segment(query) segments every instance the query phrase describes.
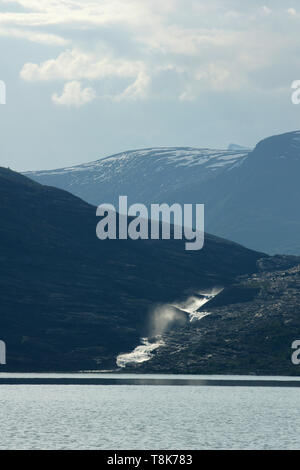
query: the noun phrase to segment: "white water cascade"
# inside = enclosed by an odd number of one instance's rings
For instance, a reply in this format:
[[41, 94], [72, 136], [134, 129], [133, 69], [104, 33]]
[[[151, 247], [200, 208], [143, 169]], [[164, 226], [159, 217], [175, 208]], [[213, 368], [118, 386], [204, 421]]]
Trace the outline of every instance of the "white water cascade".
[[188, 317], [190, 322], [200, 320], [211, 313], [208, 311], [198, 311], [198, 309], [210, 301], [224, 289], [220, 288], [216, 288], [208, 292], [201, 292], [189, 297], [183, 302], [162, 305], [154, 309], [152, 313], [152, 325], [153, 335], [150, 339], [146, 337], [141, 338], [141, 345], [137, 346], [132, 352], [127, 353], [123, 353], [117, 356], [116, 363], [119, 368], [124, 368], [128, 365], [142, 363], [150, 360], [153, 356], [152, 352], [165, 344], [161, 336], [168, 328], [172, 323], [182, 324], [186, 323], [186, 316]]

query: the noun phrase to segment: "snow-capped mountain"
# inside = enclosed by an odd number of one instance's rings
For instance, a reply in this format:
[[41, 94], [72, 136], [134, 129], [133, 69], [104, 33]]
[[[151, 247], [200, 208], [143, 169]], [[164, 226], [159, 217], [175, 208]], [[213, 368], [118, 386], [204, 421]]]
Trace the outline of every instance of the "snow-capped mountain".
[[25, 174], [40, 183], [64, 189], [80, 197], [90, 203], [96, 205], [103, 203], [117, 204], [119, 195], [127, 195], [129, 203], [142, 203], [149, 204], [155, 202], [166, 202], [170, 193], [181, 193], [187, 185], [199, 184], [243, 162], [247, 155], [246, 151], [201, 149], [185, 147], [176, 147], [174, 148], [153, 148], [129, 151], [98, 160], [94, 162], [56, 170], [29, 172]]
[[300, 171], [300, 130], [267, 138], [257, 144], [254, 150], [248, 151], [238, 149], [220, 150], [185, 148], [157, 148], [129, 151], [82, 165], [50, 171], [31, 172], [26, 175], [41, 183], [64, 189], [95, 205], [103, 203], [112, 203], [117, 207], [119, 195], [127, 195], [130, 203], [205, 203], [205, 231], [235, 241], [253, 249], [270, 253], [300, 254], [300, 213], [299, 209], [300, 193], [299, 175]]

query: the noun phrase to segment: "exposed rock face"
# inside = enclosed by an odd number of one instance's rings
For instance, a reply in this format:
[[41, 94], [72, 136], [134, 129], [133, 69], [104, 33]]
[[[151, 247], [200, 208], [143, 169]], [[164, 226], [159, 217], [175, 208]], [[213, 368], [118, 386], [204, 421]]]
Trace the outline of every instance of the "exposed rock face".
[[138, 372], [162, 372], [204, 374], [235, 374], [300, 375], [300, 366], [293, 365], [291, 360], [292, 352], [291, 346], [294, 340], [300, 339], [300, 257], [278, 257], [258, 260], [259, 272], [251, 275], [240, 277], [235, 284], [227, 288], [209, 304], [204, 307], [211, 314], [182, 328], [163, 335], [165, 346], [158, 349], [152, 360], [139, 366]]

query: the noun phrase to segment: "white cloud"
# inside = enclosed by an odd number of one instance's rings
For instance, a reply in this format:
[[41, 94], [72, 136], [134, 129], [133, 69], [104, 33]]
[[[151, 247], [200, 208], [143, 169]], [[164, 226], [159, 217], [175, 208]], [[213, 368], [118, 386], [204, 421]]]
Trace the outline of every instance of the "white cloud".
[[221, 91], [241, 88], [243, 83], [242, 77], [238, 74], [236, 72], [232, 66], [231, 67], [226, 64], [211, 63], [202, 68], [199, 69], [196, 74], [196, 80], [203, 84], [206, 89], [209, 88], [217, 91]]
[[96, 98], [96, 94], [94, 90], [90, 87], [84, 88], [83, 90], [81, 83], [77, 81], [73, 81], [65, 84], [63, 92], [60, 96], [55, 93], [52, 97], [52, 101], [57, 105], [72, 107], [81, 107], [88, 103], [92, 101]]
[[148, 87], [150, 79], [142, 62], [117, 59], [112, 58], [108, 54], [100, 57], [95, 54], [83, 52], [77, 49], [74, 49], [63, 52], [55, 59], [48, 60], [40, 64], [26, 63], [21, 70], [20, 75], [24, 80], [33, 82], [38, 81], [61, 80], [99, 80], [112, 77], [122, 79], [127, 78], [135, 80], [122, 92], [111, 97], [117, 101], [125, 99], [142, 99], [146, 97]]
[[143, 99], [147, 97], [147, 93], [150, 81], [150, 77], [147, 75], [146, 71], [142, 70], [138, 75], [134, 83], [128, 86], [121, 94], [116, 96], [114, 100], [119, 101], [127, 99], [131, 99], [135, 100], [139, 99]]
[[148, 4], [150, 2], [143, 0], [96, 0], [96, 1], [82, 0], [6, 0], [5, 3], [16, 3], [29, 10], [28, 12], [6, 12], [0, 13], [0, 23], [9, 23], [17, 25], [38, 26], [54, 25], [63, 24], [84, 25], [88, 26], [121, 24], [136, 25], [140, 24], [141, 20], [145, 23], [151, 22], [155, 16]]
[[165, 54], [168, 53], [192, 56], [201, 55], [202, 49], [209, 47], [229, 47], [237, 41], [237, 33], [231, 31], [227, 31], [214, 29], [189, 29], [180, 27], [176, 25], [172, 25], [164, 28], [158, 28], [155, 32], [152, 31], [147, 34], [141, 34], [137, 39], [148, 46], [152, 49], [157, 50]]
[[95, 54], [82, 51], [78, 49], [72, 50], [68, 50], [60, 54], [57, 58], [48, 60], [40, 64], [30, 63], [26, 63], [21, 70], [21, 76], [24, 80], [31, 81], [44, 81], [62, 79], [70, 80], [75, 79], [86, 79], [93, 80], [100, 79], [112, 76], [125, 77], [136, 77], [144, 65], [140, 62], [111, 58], [108, 53], [102, 53], [100, 58]]
[[197, 96], [196, 93], [194, 93], [191, 86], [188, 86], [179, 96], [179, 100], [184, 102], [185, 101], [193, 101], [195, 100]]
[[[128, 99], [135, 100], [151, 97], [151, 85], [163, 76], [163, 71], [170, 67], [178, 75], [181, 89], [174, 93], [174, 99], [193, 100], [208, 90], [239, 90], [243, 87], [257, 87], [259, 83], [273, 83], [272, 76], [286, 59], [288, 50], [294, 56], [295, 46], [298, 42], [298, 29], [291, 30], [289, 36], [281, 25], [284, 20], [290, 29], [291, 16], [298, 16], [292, 0], [288, 10], [284, 7], [271, 8], [258, 1], [240, 2], [236, 0], [212, 0], [208, 3], [202, 0], [98, 0], [4, 0], [8, 11], [0, 13], [0, 34], [42, 43], [63, 46], [70, 40], [70, 49], [65, 50], [56, 57], [49, 58], [38, 63], [26, 60], [20, 73], [21, 78], [29, 82], [62, 80], [70, 82], [87, 80], [91, 82], [111, 79], [113, 91], [106, 95], [117, 101]], [[11, 3], [23, 7], [23, 11], [9, 11]], [[68, 31], [68, 39], [61, 37], [61, 30]], [[54, 34], [57, 28], [60, 34]]]
[[36, 31], [28, 30], [13, 28], [6, 28], [0, 27], [0, 36], [5, 37], [19, 38], [27, 40], [31, 42], [48, 45], [57, 46], [63, 46], [67, 45], [70, 41], [60, 36]]
[[269, 7], [265, 6], [262, 7], [262, 12], [266, 15], [268, 15], [272, 13], [272, 11]]

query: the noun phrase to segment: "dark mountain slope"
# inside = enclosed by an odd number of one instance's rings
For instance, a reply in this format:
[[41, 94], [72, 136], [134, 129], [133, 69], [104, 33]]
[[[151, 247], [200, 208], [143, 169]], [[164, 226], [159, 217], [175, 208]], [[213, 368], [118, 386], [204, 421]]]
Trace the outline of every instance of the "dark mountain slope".
[[8, 359], [7, 370], [72, 370], [109, 368], [114, 366], [116, 355], [121, 351], [131, 350], [139, 341], [139, 336], [145, 332], [147, 314], [156, 303], [166, 302], [186, 296], [190, 292], [204, 288], [230, 284], [237, 275], [255, 271], [257, 261], [262, 255], [230, 242], [207, 235], [204, 249], [197, 252], [184, 251], [184, 243], [180, 241], [98, 241], [95, 233], [96, 223], [95, 208], [66, 192], [53, 188], [43, 186], [9, 170], [0, 168], [0, 300], [1, 304], [0, 325], [0, 337], [7, 343]]
[[229, 237], [254, 249], [258, 249], [272, 253], [300, 254], [300, 187], [299, 183], [300, 165], [300, 133], [290, 133], [272, 137], [259, 143], [242, 165], [234, 168], [218, 180], [214, 194], [210, 194], [207, 203], [207, 229], [224, 237]]
[[[192, 202], [197, 199], [205, 203], [206, 213], [206, 230], [250, 247], [270, 253], [300, 254], [300, 187], [298, 179], [300, 172], [300, 132], [292, 132], [285, 134], [271, 137], [261, 141], [249, 155], [239, 163], [217, 175], [215, 179], [198, 184], [187, 185], [179, 198], [185, 202]], [[180, 196], [174, 192], [169, 195], [168, 201], [173, 201]]]

